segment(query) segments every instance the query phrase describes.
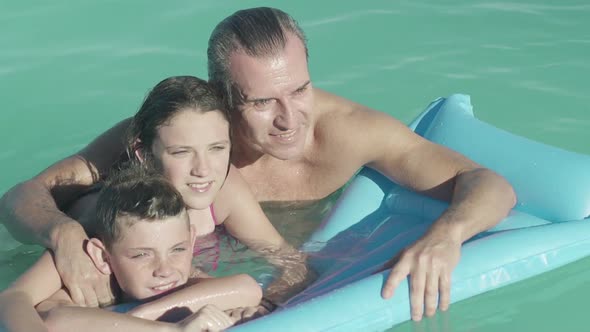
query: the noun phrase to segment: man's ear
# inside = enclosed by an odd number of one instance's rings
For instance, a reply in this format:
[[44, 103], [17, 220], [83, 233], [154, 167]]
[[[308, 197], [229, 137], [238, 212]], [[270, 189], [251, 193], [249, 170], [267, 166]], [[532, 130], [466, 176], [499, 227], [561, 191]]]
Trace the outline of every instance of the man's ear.
[[88, 254], [92, 260], [96, 268], [103, 274], [108, 275], [112, 273], [110, 265], [108, 261], [108, 253], [105, 246], [103, 242], [96, 238], [92, 238], [87, 241], [86, 248]]

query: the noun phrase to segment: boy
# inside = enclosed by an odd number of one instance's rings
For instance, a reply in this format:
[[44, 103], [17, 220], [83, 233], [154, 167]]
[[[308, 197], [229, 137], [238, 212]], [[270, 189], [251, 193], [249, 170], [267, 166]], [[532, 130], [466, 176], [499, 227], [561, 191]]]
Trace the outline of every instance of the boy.
[[[97, 202], [97, 238], [92, 238], [85, 243], [85, 248], [99, 271], [114, 278], [118, 287], [118, 300], [126, 302], [139, 300], [143, 303], [125, 315], [101, 309], [74, 307], [71, 298], [63, 286], [50, 252], [44, 253], [37, 263], [11, 286], [0, 294], [0, 322], [10, 331], [85, 330], [85, 332], [111, 330], [140, 331], [185, 331], [199, 329], [220, 330], [231, 326], [239, 317], [230, 317], [222, 311], [242, 307], [251, 307], [259, 304], [263, 293], [257, 283], [248, 275], [237, 275], [221, 278], [197, 279], [191, 263], [196, 231], [190, 225], [185, 206], [181, 196], [163, 177], [140, 166], [130, 166], [114, 175], [102, 189]], [[147, 320], [182, 320], [175, 324]]]

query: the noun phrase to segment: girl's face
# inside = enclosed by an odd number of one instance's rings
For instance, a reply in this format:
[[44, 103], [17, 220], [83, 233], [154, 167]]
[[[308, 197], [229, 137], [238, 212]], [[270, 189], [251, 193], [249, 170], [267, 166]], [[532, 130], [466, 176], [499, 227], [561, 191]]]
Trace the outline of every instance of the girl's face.
[[194, 209], [204, 209], [211, 205], [224, 182], [228, 171], [230, 152], [229, 124], [220, 111], [212, 111], [201, 113], [192, 109], [184, 109], [175, 114], [170, 120], [157, 129], [157, 134], [152, 145], [152, 152], [164, 175], [181, 194], [187, 207]]

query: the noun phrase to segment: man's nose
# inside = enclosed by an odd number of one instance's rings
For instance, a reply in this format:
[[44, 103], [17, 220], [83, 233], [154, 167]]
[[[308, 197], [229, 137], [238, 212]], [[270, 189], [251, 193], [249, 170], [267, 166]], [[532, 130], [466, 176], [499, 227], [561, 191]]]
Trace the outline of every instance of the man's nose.
[[295, 108], [290, 100], [280, 100], [278, 107], [278, 113], [274, 121], [274, 125], [278, 128], [282, 130], [288, 130], [296, 128], [296, 121]]

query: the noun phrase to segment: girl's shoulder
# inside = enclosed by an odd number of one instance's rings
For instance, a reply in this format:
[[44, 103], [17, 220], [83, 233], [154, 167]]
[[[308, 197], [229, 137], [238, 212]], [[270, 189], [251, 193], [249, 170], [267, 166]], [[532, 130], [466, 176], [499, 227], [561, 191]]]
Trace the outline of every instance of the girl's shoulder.
[[218, 223], [222, 223], [235, 209], [239, 209], [239, 205], [250, 200], [247, 198], [254, 197], [248, 185], [236, 167], [231, 165], [225, 181], [215, 198], [213, 204], [213, 209]]

